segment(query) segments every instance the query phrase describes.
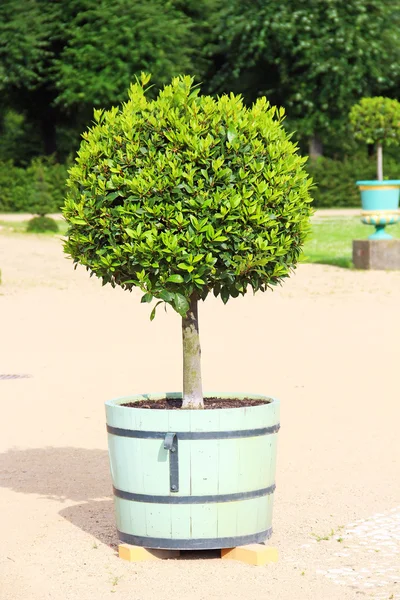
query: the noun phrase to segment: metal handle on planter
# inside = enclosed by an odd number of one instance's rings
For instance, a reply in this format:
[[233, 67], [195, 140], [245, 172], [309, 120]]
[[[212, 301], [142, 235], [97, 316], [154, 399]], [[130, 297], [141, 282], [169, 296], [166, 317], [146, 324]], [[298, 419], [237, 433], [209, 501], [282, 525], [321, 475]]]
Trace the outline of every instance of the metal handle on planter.
[[178, 450], [178, 439], [176, 433], [166, 433], [164, 440], [164, 449], [169, 451], [170, 482], [170, 492], [179, 492], [179, 473]]

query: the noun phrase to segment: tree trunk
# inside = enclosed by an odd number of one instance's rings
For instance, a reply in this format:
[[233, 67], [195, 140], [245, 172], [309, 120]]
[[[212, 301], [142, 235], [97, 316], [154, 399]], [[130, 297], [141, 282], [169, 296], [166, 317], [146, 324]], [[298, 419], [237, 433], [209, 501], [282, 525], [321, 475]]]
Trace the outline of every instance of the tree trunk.
[[382, 144], [378, 143], [377, 146], [377, 179], [380, 181], [384, 180], [383, 179], [383, 159]]
[[318, 136], [314, 134], [309, 140], [309, 155], [312, 160], [314, 160], [322, 156], [323, 156], [323, 145], [319, 137]]
[[198, 322], [198, 302], [196, 296], [192, 295], [189, 308], [186, 317], [182, 318], [183, 363], [183, 401], [182, 408], [187, 409], [200, 409], [204, 408], [201, 376], [201, 353]]

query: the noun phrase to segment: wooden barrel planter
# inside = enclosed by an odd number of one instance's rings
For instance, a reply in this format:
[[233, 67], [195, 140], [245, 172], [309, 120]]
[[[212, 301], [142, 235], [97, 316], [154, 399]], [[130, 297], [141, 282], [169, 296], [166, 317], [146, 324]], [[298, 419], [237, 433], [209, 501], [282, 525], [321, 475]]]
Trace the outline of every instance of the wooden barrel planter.
[[[149, 399], [154, 400], [165, 398], [166, 394], [149, 394], [108, 401], [106, 407], [109, 453], [118, 533], [120, 541], [149, 548], [172, 549], [219, 549], [268, 540], [272, 531], [272, 512], [275, 481], [277, 434], [279, 427], [279, 401], [262, 396], [234, 394], [236, 399], [263, 399], [269, 403], [250, 407], [208, 410], [167, 410], [123, 407], [125, 403]], [[218, 394], [218, 398], [233, 398], [232, 394]], [[168, 398], [181, 398], [181, 394], [167, 394]]]

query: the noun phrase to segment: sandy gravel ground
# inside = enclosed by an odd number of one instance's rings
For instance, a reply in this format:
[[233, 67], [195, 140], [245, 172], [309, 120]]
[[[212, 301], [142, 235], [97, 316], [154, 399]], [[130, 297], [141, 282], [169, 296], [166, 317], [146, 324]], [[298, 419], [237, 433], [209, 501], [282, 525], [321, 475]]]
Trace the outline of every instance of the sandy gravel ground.
[[0, 234], [0, 266], [4, 280], [0, 290], [0, 374], [30, 374], [28, 379], [0, 379], [0, 600], [105, 600], [119, 598], [134, 600], [202, 600], [231, 598], [235, 600], [353, 600], [359, 598], [400, 599], [400, 441], [399, 342], [400, 272], [358, 272], [317, 265], [302, 265], [289, 282], [275, 292], [234, 300], [225, 307], [213, 298], [200, 307], [204, 389], [261, 393], [281, 398], [282, 408], [273, 543], [280, 551], [279, 563], [259, 568], [219, 559], [213, 553], [204, 553], [156, 563], [129, 564], [117, 558], [105, 432], [104, 401], [112, 397], [148, 391], [179, 390], [181, 386], [179, 317], [162, 309], [153, 324], [148, 319], [149, 307], [139, 303], [137, 295], [105, 287], [64, 258], [59, 239], [10, 235]]

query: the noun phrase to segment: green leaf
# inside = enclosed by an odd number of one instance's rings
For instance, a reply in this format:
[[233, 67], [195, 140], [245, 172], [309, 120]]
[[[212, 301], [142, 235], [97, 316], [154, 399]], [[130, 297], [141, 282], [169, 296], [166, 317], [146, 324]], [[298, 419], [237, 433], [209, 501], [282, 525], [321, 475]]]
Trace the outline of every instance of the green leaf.
[[227, 138], [230, 143], [237, 137], [237, 134], [234, 128], [232, 127], [230, 127], [227, 132]]
[[143, 87], [148, 84], [151, 78], [151, 74], [143, 72], [141, 72], [140, 77], [140, 81]]
[[113, 192], [109, 194], [108, 193], [106, 197], [107, 201], [111, 201], [110, 202], [114, 200], [118, 197], [119, 197], [120, 193], [118, 192]]
[[[148, 303], [152, 301], [153, 297], [154, 296], [150, 293], [148, 291], [147, 293], [143, 295], [141, 299], [141, 303]], [[124, 283], [128, 283], [130, 282], [126, 282]]]
[[153, 321], [155, 317], [156, 313], [156, 310], [159, 305], [162, 304], [163, 301], [159, 301], [154, 307], [152, 311], [151, 312], [150, 316], [150, 320]]
[[220, 293], [223, 303], [225, 304], [228, 302], [230, 294], [228, 289], [224, 287], [224, 288], [221, 289], [221, 293]]
[[182, 294], [176, 293], [174, 295], [174, 307], [177, 312], [183, 317], [185, 317], [189, 308], [189, 304], [187, 300]]
[[131, 229], [130, 228], [126, 228], [125, 231], [129, 237], [133, 238], [137, 236], [136, 235], [135, 232]]
[[159, 297], [166, 302], [170, 302], [174, 300], [174, 294], [166, 290], [162, 290], [159, 294]]
[[178, 274], [175, 274], [168, 277], [167, 282], [179, 283], [183, 283], [184, 281], [183, 277], [182, 276]]

